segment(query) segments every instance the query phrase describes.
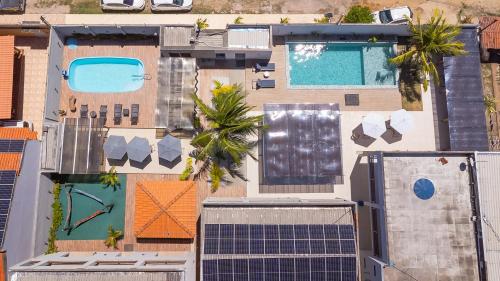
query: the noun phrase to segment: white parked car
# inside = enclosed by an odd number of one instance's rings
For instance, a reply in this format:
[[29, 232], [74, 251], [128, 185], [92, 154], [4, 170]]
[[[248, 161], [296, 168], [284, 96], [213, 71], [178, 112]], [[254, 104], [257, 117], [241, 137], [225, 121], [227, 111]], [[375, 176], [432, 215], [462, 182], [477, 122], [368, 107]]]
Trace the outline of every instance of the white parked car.
[[151, 5], [152, 12], [153, 11], [190, 11], [192, 8], [192, 0], [151, 0], [152, 7]]
[[406, 16], [411, 19], [413, 15], [412, 11], [411, 10], [408, 6], [404, 6], [400, 7], [392, 8], [377, 11], [373, 13], [372, 14], [374, 18], [374, 23], [383, 24], [393, 24], [406, 23], [407, 21]]
[[145, 0], [101, 0], [101, 6], [102, 10], [109, 11], [139, 11], [144, 9], [145, 5]]

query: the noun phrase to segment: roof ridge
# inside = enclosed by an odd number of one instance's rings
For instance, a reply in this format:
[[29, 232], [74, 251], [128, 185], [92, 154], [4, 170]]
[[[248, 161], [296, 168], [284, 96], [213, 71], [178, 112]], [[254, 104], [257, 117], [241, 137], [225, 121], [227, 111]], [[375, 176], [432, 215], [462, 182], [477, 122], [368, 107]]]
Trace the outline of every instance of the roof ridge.
[[176, 216], [171, 215], [171, 212], [167, 210], [170, 207], [180, 198], [186, 194], [189, 189], [194, 186], [194, 181], [191, 181], [191, 184], [187, 185], [184, 190], [183, 190], [176, 196], [170, 201], [166, 208], [165, 213], [173, 220], [182, 228], [188, 233], [192, 235], [196, 235], [195, 234], [191, 232], [192, 231], [175, 217]]

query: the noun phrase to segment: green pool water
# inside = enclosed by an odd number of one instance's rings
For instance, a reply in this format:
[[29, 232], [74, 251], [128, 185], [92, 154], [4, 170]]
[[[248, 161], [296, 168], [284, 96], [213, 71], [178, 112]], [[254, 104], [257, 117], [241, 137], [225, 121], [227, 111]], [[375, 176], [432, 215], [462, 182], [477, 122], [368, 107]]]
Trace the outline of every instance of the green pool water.
[[[91, 176], [73, 176], [68, 179], [66, 183], [72, 183], [75, 188], [95, 196], [103, 201], [105, 205], [112, 203], [115, 205], [110, 213], [104, 213], [88, 221], [71, 231], [69, 235], [63, 229], [65, 224], [67, 209], [67, 205], [66, 186], [63, 185], [60, 196], [63, 212], [63, 221], [57, 233], [57, 240], [102, 240], [106, 239], [108, 225], [112, 225], [114, 229], [120, 230], [124, 230], [125, 205], [126, 189], [126, 175], [119, 175], [120, 181], [120, 187], [114, 191], [112, 187], [104, 188], [98, 179], [96, 174]], [[96, 211], [104, 207], [94, 200], [72, 191], [72, 211], [71, 222], [72, 224], [83, 218], [92, 214]]]

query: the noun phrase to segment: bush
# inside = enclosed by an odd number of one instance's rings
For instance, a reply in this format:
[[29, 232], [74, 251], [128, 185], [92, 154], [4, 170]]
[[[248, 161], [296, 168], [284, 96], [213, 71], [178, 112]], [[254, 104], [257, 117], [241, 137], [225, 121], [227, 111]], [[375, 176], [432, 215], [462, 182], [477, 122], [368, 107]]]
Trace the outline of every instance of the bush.
[[192, 159], [193, 158], [189, 157], [186, 162], [186, 166], [185, 168], [181, 174], [179, 178], [179, 180], [184, 181], [188, 180], [190, 176], [193, 172]]
[[320, 18], [316, 18], [315, 17], [314, 22], [320, 24], [325, 24], [330, 23], [330, 18], [329, 18], [325, 16], [324, 16]]
[[368, 7], [364, 6], [356, 5], [350, 8], [347, 14], [344, 19], [345, 24], [346, 23], [372, 23], [374, 20], [372, 13], [371, 15], [371, 11]]
[[44, 254], [49, 254], [56, 253], [58, 250], [56, 244], [55, 244], [57, 232], [63, 220], [63, 212], [61, 204], [59, 199], [60, 197], [61, 187], [59, 183], [56, 183], [53, 189], [53, 195], [54, 201], [52, 205], [52, 224], [49, 230], [48, 246], [47, 250]]

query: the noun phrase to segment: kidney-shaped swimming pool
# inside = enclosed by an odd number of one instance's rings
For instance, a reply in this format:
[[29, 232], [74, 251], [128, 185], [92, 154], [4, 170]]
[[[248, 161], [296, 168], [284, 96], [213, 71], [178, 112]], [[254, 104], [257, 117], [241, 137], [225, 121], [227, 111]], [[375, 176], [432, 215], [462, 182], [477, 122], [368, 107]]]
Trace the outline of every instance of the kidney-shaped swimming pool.
[[135, 58], [115, 57], [85, 57], [75, 59], [70, 63], [67, 76], [68, 84], [71, 90], [79, 92], [94, 93], [108, 93], [131, 92], [140, 89], [144, 83], [144, 66], [141, 60]]

